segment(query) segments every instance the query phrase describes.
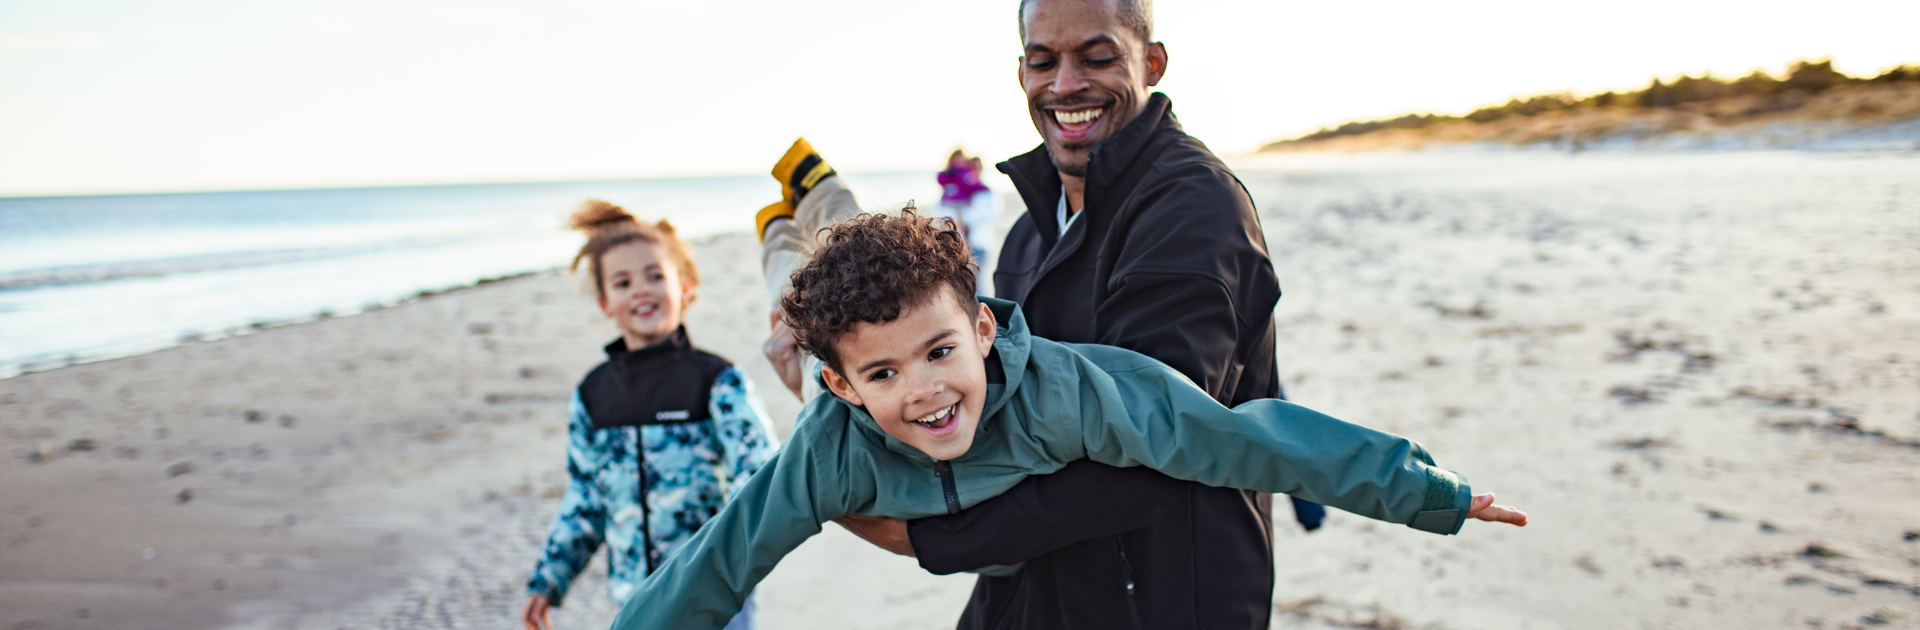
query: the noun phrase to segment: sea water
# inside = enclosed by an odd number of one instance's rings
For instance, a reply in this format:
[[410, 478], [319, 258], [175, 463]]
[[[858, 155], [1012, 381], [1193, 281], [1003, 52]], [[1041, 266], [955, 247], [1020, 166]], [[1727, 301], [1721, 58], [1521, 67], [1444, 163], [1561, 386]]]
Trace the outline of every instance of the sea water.
[[[781, 195], [771, 178], [754, 176], [570, 182], [25, 198], [0, 198], [0, 377], [87, 360], [145, 352], [189, 340], [222, 336], [260, 325], [347, 314], [490, 278], [555, 268], [567, 264], [582, 240], [564, 227], [567, 214], [586, 198], [607, 199], [644, 218], [667, 218], [688, 239], [750, 229], [755, 212]], [[883, 207], [910, 200], [936, 201], [940, 189], [930, 173], [844, 174], [861, 201]]]

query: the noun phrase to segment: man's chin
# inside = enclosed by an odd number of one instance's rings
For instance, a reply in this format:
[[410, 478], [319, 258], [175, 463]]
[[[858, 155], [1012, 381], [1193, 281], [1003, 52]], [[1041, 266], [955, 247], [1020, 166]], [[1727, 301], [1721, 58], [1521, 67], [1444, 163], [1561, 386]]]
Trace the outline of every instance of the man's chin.
[[1071, 147], [1059, 148], [1049, 145], [1048, 152], [1050, 160], [1055, 167], [1062, 175], [1074, 177], [1086, 177], [1089, 152], [1087, 148]]

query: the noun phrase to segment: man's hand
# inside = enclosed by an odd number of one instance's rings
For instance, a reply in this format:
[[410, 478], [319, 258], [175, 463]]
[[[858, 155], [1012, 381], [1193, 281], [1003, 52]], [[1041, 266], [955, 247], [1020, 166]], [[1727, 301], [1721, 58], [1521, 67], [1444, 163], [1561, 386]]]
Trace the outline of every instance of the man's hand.
[[1507, 523], [1513, 525], [1523, 527], [1528, 523], [1528, 517], [1526, 513], [1510, 506], [1493, 505], [1495, 496], [1491, 493], [1474, 496], [1471, 501], [1468, 517], [1484, 521]]
[[805, 402], [802, 392], [803, 376], [802, 358], [792, 330], [786, 325], [780, 311], [775, 311], [771, 316], [772, 333], [763, 345], [763, 354], [772, 365], [782, 382], [793, 395]]
[[550, 603], [544, 595], [531, 595], [521, 617], [525, 630], [550, 630], [551, 626], [549, 613]]
[[915, 554], [909, 541], [906, 522], [895, 518], [850, 514], [833, 520], [839, 525], [870, 543], [885, 550], [902, 556], [913, 557]]

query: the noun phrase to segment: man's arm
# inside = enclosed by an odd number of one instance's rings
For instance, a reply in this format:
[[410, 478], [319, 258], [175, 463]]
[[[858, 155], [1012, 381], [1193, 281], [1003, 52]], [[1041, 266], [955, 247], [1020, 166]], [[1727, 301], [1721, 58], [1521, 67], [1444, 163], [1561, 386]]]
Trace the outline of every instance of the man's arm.
[[1095, 329], [1101, 333], [1096, 342], [1142, 353], [1174, 368], [1222, 404], [1268, 396], [1267, 392], [1241, 392], [1234, 389], [1247, 361], [1271, 360], [1271, 356], [1241, 355], [1242, 336], [1262, 335], [1281, 294], [1251, 199], [1229, 172], [1195, 163], [1134, 192], [1141, 210], [1125, 218], [1133, 223], [1114, 226], [1126, 233], [1122, 258], [1117, 261], [1105, 297], [1095, 310]]
[[[1017, 564], [1077, 541], [1122, 533], [1149, 525], [1188, 490], [1189, 485], [1146, 467], [1119, 468], [1082, 458], [1051, 474], [1029, 476], [1009, 491], [956, 514], [908, 521], [906, 530], [920, 565], [930, 572], [943, 575], [988, 566]], [[1073, 532], [1070, 536], [1024, 535], [1050, 531]], [[1006, 536], [1005, 532], [1024, 532], [1019, 536]]]

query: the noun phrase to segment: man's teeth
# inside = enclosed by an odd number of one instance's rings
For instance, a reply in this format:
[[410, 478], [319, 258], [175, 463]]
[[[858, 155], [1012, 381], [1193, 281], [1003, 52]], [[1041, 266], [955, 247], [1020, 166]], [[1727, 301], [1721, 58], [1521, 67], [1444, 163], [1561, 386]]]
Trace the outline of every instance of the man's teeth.
[[1063, 124], [1075, 124], [1089, 122], [1100, 117], [1104, 109], [1094, 109], [1075, 112], [1054, 111], [1053, 114], [1057, 121]]
[[921, 418], [913, 420], [913, 422], [930, 425], [939, 420], [943, 419], [952, 413], [956, 405], [950, 406], [937, 411]]

